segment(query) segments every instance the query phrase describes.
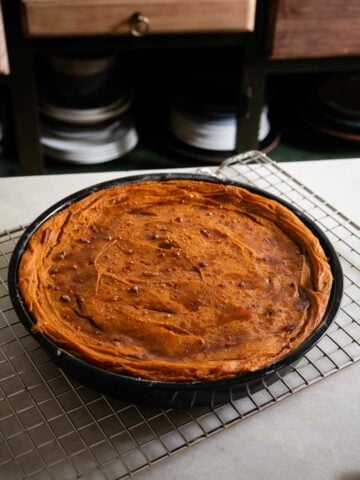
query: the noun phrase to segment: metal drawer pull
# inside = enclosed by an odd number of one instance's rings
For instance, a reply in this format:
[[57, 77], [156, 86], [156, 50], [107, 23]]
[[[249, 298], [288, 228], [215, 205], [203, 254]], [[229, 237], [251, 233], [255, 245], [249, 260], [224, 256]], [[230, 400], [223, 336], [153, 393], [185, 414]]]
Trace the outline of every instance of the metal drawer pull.
[[150, 22], [149, 18], [144, 15], [140, 13], [136, 13], [131, 17], [130, 22], [130, 32], [133, 36], [138, 37], [144, 36], [145, 35], [149, 32]]

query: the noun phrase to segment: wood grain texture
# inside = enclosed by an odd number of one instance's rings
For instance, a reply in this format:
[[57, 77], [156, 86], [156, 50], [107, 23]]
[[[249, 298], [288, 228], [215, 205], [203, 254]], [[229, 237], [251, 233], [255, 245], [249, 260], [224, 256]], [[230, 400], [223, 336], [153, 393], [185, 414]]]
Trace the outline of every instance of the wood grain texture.
[[170, 0], [100, 0], [96, 1], [92, 0], [63, 1], [55, 0], [25, 0], [24, 4], [25, 10], [25, 27], [28, 35], [35, 36], [98, 35], [114, 35], [129, 34], [129, 21], [134, 13], [140, 12], [150, 19], [150, 34], [204, 32], [223, 32], [252, 31], [254, 27], [256, 0], [184, 0], [180, 1]]
[[278, 8], [275, 23], [271, 59], [289, 59], [312, 58], [344, 56], [355, 56], [360, 54], [360, 0], [278, 0]]
[[1, 7], [1, 3], [0, 5], [0, 74], [3, 75], [8, 75], [9, 73], [9, 65], [7, 48], [5, 36], [3, 20], [3, 16]]

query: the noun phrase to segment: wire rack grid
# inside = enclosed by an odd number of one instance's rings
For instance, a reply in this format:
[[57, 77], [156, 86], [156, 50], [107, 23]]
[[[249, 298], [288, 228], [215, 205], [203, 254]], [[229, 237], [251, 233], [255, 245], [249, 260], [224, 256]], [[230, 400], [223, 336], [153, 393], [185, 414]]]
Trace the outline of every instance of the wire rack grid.
[[18, 319], [10, 302], [7, 286], [7, 269], [12, 250], [24, 227], [0, 233], [0, 477], [9, 480], [27, 479], [38, 480], [71, 480], [80, 478], [86, 480], [115, 480], [128, 477], [264, 409], [358, 360], [360, 355], [360, 228], [313, 192], [288, 174], [266, 156], [258, 152], [250, 152], [229, 160], [216, 170], [201, 169], [200, 172], [253, 184], [275, 194], [302, 209], [317, 222], [332, 242], [340, 257], [344, 272], [345, 290], [341, 309], [335, 321], [320, 342], [286, 373], [278, 372], [278, 380], [269, 386], [265, 382], [261, 391], [249, 392], [247, 396], [223, 405], [182, 410], [164, 409], [129, 403], [100, 394], [76, 381], [56, 366], [45, 350], [33, 338]]

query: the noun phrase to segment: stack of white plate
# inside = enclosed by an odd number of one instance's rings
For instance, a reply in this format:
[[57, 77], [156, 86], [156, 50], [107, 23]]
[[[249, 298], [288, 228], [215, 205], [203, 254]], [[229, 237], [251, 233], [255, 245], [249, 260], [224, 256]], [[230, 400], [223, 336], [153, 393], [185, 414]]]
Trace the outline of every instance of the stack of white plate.
[[131, 121], [118, 120], [110, 124], [88, 128], [68, 128], [56, 126], [47, 126], [43, 128], [42, 142], [44, 153], [55, 159], [69, 163], [80, 164], [93, 164], [102, 163], [114, 160], [123, 156], [134, 148], [138, 142], [138, 136], [135, 128]]
[[138, 144], [138, 136], [132, 120], [128, 112], [132, 102], [132, 97], [125, 93], [115, 101], [105, 106], [94, 108], [67, 108], [47, 102], [40, 103], [40, 110], [43, 115], [43, 124], [41, 142], [43, 146], [44, 153], [55, 159], [74, 164], [91, 164], [102, 163], [120, 158], [133, 149]]
[[[236, 139], [237, 123], [236, 114], [231, 112], [220, 114], [219, 112], [215, 113], [195, 112], [173, 105], [170, 112], [170, 132], [179, 140], [188, 145], [201, 149], [221, 152], [224, 151], [234, 151], [236, 144]], [[264, 105], [261, 115], [258, 138], [261, 143], [270, 133], [270, 123], [268, 117], [268, 107]]]
[[39, 109], [42, 116], [42, 132], [41, 141], [44, 153], [55, 159], [74, 164], [93, 164], [107, 162], [121, 157], [134, 148], [138, 142], [138, 136], [131, 115], [130, 110], [133, 100], [133, 95], [127, 86], [117, 73], [117, 57], [115, 53], [103, 56], [87, 56], [83, 58], [50, 56], [46, 65], [48, 74], [43, 86]]

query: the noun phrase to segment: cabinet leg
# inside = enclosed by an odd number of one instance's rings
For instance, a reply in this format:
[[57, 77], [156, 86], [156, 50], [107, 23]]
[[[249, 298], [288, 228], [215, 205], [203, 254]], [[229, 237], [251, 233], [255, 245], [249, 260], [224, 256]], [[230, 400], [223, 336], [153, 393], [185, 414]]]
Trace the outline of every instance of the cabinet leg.
[[12, 115], [14, 124], [17, 152], [21, 175], [39, 174], [43, 173], [43, 161], [40, 142], [40, 136], [39, 117], [37, 103], [36, 83], [33, 65], [33, 56], [28, 41], [24, 38], [22, 30], [20, 4], [19, 0], [2, 0], [2, 4], [6, 36], [7, 46], [9, 54], [10, 70], [10, 84], [12, 107]]
[[242, 151], [257, 149], [259, 144], [258, 138], [259, 124], [264, 98], [265, 82], [265, 75], [263, 65], [244, 65], [244, 70], [242, 85], [242, 93], [246, 101], [246, 115], [240, 115], [237, 124], [237, 139], [236, 148], [237, 152], [244, 152]]
[[[257, 149], [259, 144], [258, 138], [260, 118], [263, 104], [266, 78], [266, 40], [268, 35], [269, 21], [269, 1], [257, 1], [257, 8], [255, 26], [255, 30], [245, 42], [243, 56], [243, 75], [241, 89], [241, 95], [238, 122], [236, 150], [240, 152], [248, 150]], [[245, 116], [241, 111], [245, 100]]]

